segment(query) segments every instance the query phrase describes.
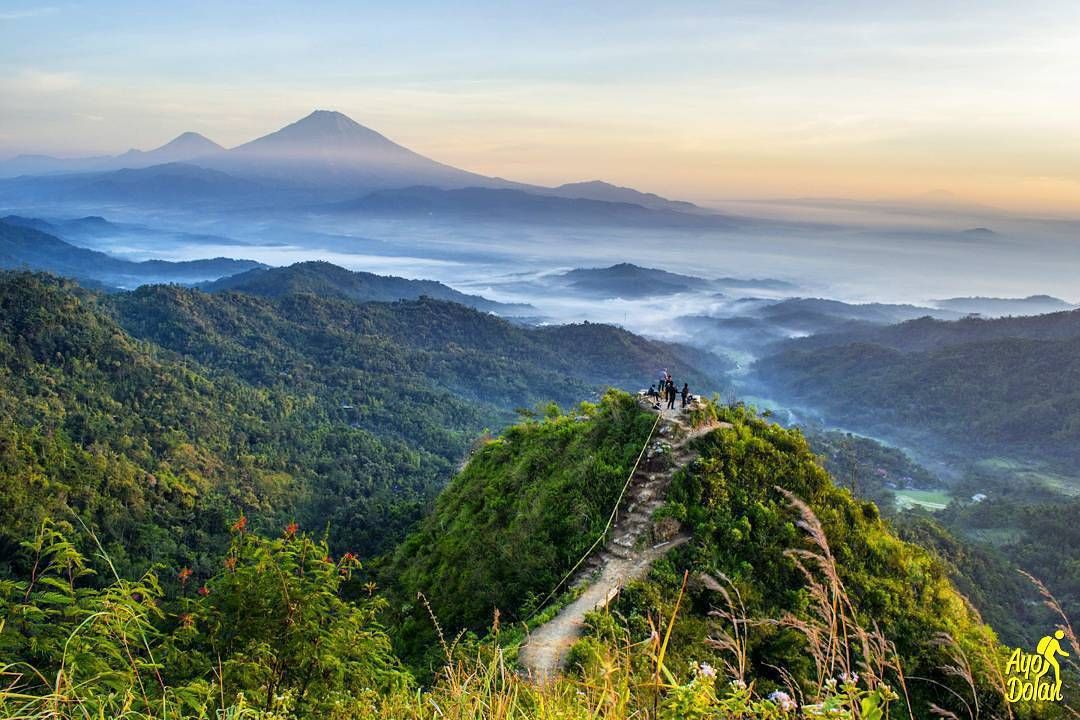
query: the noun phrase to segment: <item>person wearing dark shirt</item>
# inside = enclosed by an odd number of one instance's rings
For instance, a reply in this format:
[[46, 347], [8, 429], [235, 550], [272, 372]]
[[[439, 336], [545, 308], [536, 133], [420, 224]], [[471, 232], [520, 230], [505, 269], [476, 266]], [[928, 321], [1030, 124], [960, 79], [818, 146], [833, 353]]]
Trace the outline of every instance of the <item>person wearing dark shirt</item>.
[[646, 396], [654, 405], [654, 407], [659, 408], [661, 400], [661, 393], [657, 390], [655, 386], [651, 385], [646, 394]]

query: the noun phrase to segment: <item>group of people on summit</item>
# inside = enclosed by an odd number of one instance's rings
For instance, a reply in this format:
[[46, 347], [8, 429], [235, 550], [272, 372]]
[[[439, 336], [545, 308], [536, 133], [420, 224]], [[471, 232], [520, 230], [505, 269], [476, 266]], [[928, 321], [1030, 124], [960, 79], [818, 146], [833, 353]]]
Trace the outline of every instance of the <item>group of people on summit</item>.
[[680, 392], [670, 374], [666, 368], [660, 372], [658, 384], [650, 386], [647, 396], [655, 400], [658, 405], [666, 401], [666, 409], [674, 409], [676, 400], [681, 394], [681, 407], [686, 408], [691, 398], [688, 384], [685, 382]]

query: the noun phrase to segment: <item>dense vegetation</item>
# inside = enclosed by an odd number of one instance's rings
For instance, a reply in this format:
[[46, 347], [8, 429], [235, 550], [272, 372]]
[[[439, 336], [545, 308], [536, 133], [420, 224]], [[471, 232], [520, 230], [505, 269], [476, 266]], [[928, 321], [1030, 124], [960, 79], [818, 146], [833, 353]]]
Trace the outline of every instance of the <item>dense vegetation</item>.
[[[248, 718], [263, 720], [416, 720], [435, 718], [462, 720], [688, 720], [786, 717], [792, 713], [793, 699], [781, 693], [766, 697], [701, 663], [688, 672], [667, 661], [658, 636], [648, 643], [603, 646], [593, 640], [589, 659], [601, 667], [582, 678], [564, 677], [549, 685], [536, 685], [516, 675], [500, 650], [489, 646], [469, 659], [457, 659], [449, 645], [444, 666], [435, 684], [420, 690], [389, 651], [387, 633], [376, 621], [382, 602], [377, 598], [345, 599], [344, 591], [360, 568], [354, 556], [329, 557], [326, 547], [290, 526], [274, 541], [249, 535], [238, 521], [230, 546], [213, 578], [196, 588], [185, 568], [168, 584], [151, 572], [134, 581], [118, 579], [100, 590], [86, 587], [86, 559], [47, 525], [23, 549], [37, 568], [31, 579], [0, 583], [0, 608], [7, 623], [0, 633], [0, 657], [24, 661], [4, 666], [5, 688], [0, 691], [0, 716], [11, 719], [130, 718], [137, 720]], [[882, 717], [898, 695], [886, 685], [848, 675], [827, 689], [813, 710], [839, 720]]]
[[[949, 322], [925, 318], [886, 327], [858, 327], [791, 341], [756, 365], [757, 375], [774, 397], [820, 411], [828, 421], [895, 439], [947, 460], [948, 476], [937, 481], [906, 472], [920, 488], [947, 486], [954, 501], [931, 517], [919, 510], [893, 518], [903, 535], [935, 551], [951, 567], [954, 580], [999, 631], [1012, 643], [1029, 642], [1050, 623], [1029, 583], [1016, 572], [1021, 569], [1043, 579], [1069, 607], [1080, 597], [1080, 567], [1072, 559], [1078, 539], [1069, 519], [1077, 512], [1075, 471], [1080, 425], [1077, 400], [1080, 376], [1080, 312], [1074, 311], [1027, 317], [970, 318]], [[889, 472], [889, 483], [902, 487], [883, 456], [863, 440], [861, 451], [838, 437], [818, 433], [813, 436], [842, 480], [866, 455]], [[859, 491], [883, 503], [895, 488], [883, 484], [886, 478], [858, 473]]]
[[[7, 660], [29, 663], [0, 702], [6, 716], [202, 717], [317, 718], [694, 718], [781, 717], [791, 701], [843, 718], [878, 717], [877, 711], [908, 698], [918, 713], [928, 700], [956, 708], [957, 697], [919, 685], [918, 676], [948, 685], [964, 698], [975, 692], [987, 715], [1000, 703], [987, 676], [997, 652], [991, 632], [978, 624], [930, 555], [893, 537], [872, 506], [835, 487], [798, 434], [767, 423], [741, 407], [719, 410], [731, 425], [696, 442], [701, 458], [676, 478], [665, 513], [691, 530], [695, 539], [623, 593], [615, 614], [595, 616], [592, 633], [574, 650], [578, 676], [541, 689], [514, 676], [500, 648], [499, 630], [485, 642], [452, 643], [458, 626], [442, 619], [447, 634], [430, 638], [447, 653], [431, 687], [421, 690], [390, 648], [424, 635], [410, 615], [386, 629], [378, 620], [387, 607], [352, 553], [337, 553], [292, 522], [262, 536], [252, 531], [256, 518], [235, 514], [224, 517], [229, 537], [201, 568], [175, 566], [107, 581], [87, 574], [92, 566], [111, 574], [103, 553], [92, 564], [45, 519], [20, 550], [17, 578], [0, 581], [0, 651]], [[449, 615], [479, 620], [497, 606], [509, 620], [526, 612], [535, 593], [564, 568], [610, 501], [652, 424], [628, 396], [610, 392], [599, 405], [529, 420], [479, 449], [436, 510], [385, 571], [400, 568], [407, 590], [427, 585]], [[730, 583], [727, 598], [738, 597], [737, 616], [709, 612], [725, 603], [704, 575]], [[955, 660], [957, 647], [965, 652], [974, 686], [938, 668]], [[734, 617], [746, 631], [735, 654], [720, 639]], [[690, 570], [695, 581], [680, 591], [681, 570]], [[943, 645], [933, 641], [940, 630], [954, 639]], [[840, 608], [828, 627], [826, 607]]]
[[[54, 278], [19, 273], [0, 276], [0, 662], [0, 717], [285, 718], [692, 718], [781, 717], [789, 694], [836, 717], [871, 717], [888, 703], [909, 703], [919, 716], [929, 701], [960, 711], [956, 698], [927, 677], [994, 714], [1001, 706], [992, 677], [999, 647], [947, 580], [949, 565], [895, 536], [874, 507], [833, 484], [800, 434], [769, 423], [743, 407], [717, 409], [730, 425], [695, 442], [701, 458], [677, 475], [662, 514], [694, 536], [620, 596], [613, 614], [599, 614], [574, 654], [577, 675], [541, 689], [513, 675], [513, 626], [525, 619], [598, 533], [654, 421], [627, 395], [613, 390], [565, 415], [544, 398], [568, 404], [610, 382], [638, 385], [664, 363], [697, 385], [708, 381], [686, 364], [687, 352], [598, 325], [528, 330], [462, 306], [433, 300], [368, 304], [301, 293], [268, 298], [160, 286], [107, 297]], [[427, 506], [430, 497], [482, 428], [505, 424], [515, 408], [541, 406], [501, 437], [477, 444], [472, 459], [398, 551], [366, 568], [357, 559], [391, 547]], [[1014, 519], [1028, 542], [1070, 541], [1069, 505], [1044, 526], [1034, 517]], [[914, 527], [907, 531], [950, 560], [960, 557], [947, 536]], [[1059, 576], [1076, 570], [1071, 556], [1037, 566]], [[960, 649], [972, 680], [943, 671]], [[737, 650], [723, 638], [743, 627]], [[1052, 709], [1017, 707], [1023, 715]]]
[[[1080, 601], [1080, 560], [1073, 549], [1080, 546], [1080, 528], [1076, 521], [1080, 506], [1079, 498], [1036, 499], [1016, 502], [1007, 497], [998, 497], [976, 504], [953, 504], [939, 515], [939, 520], [957, 533], [989, 547], [994, 555], [1008, 559], [1008, 565], [1014, 565], [1039, 578], [1050, 587], [1066, 607], [1076, 607]], [[1009, 580], [1002, 581], [997, 577], [987, 577], [981, 584], [987, 594], [1008, 597]], [[1013, 615], [1020, 623], [1029, 618], [1042, 619], [1045, 626], [1045, 616], [1029, 607]]]
[[[1049, 621], [1016, 569], [1023, 569], [1046, 581], [1069, 607], [1080, 597], [1080, 569], [1069, 552], [1080, 540], [1068, 518], [1076, 516], [1075, 469], [1080, 447], [1080, 311], [987, 320], [972, 318], [951, 322], [922, 319], [884, 328], [862, 329], [792, 341], [780, 352], [757, 363], [758, 374], [781, 398], [821, 410], [829, 420], [911, 443], [954, 459], [949, 488], [956, 500], [933, 518], [908, 517], [897, 519], [907, 536], [934, 549], [955, 568], [954, 578], [1006, 638], [1014, 641], [1034, 634]], [[873, 497], [884, 497], [871, 486], [863, 488]], [[984, 502], [970, 502], [977, 494]]]
[[269, 540], [248, 534], [242, 521], [235, 523], [231, 543], [219, 551], [212, 577], [197, 581], [188, 567], [164, 577], [154, 571], [129, 579], [114, 576], [103, 589], [93, 589], [87, 559], [47, 523], [22, 547], [25, 560], [35, 568], [25, 579], [0, 581], [0, 610], [5, 621], [0, 634], [0, 654], [15, 693], [0, 692], [2, 717], [121, 717], [200, 718], [215, 717], [367, 718], [381, 695], [407, 688], [411, 681], [389, 649], [388, 638], [376, 620], [383, 603], [377, 598], [343, 599], [342, 588], [360, 567], [354, 555], [331, 558], [328, 547], [288, 526], [279, 539]]
[[233, 290], [263, 297], [278, 298], [291, 294], [308, 293], [324, 297], [346, 298], [362, 302], [406, 300], [416, 300], [423, 297], [454, 302], [484, 311], [518, 315], [536, 313], [536, 309], [526, 305], [506, 304], [491, 301], [479, 296], [462, 293], [441, 283], [429, 280], [413, 280], [391, 276], [382, 276], [364, 272], [353, 272], [326, 262], [302, 262], [286, 267], [256, 269], [226, 277], [206, 285], [205, 290], [216, 292]]
[[[391, 303], [362, 303], [305, 292], [268, 300], [242, 293], [213, 294], [173, 287], [152, 286], [110, 300], [120, 323], [133, 334], [261, 386], [281, 385], [317, 395], [334, 406], [352, 405], [349, 417], [382, 430], [429, 420], [432, 427], [462, 427], [462, 400], [477, 406], [490, 418], [510, 420], [512, 407], [531, 407], [553, 400], [566, 406], [595, 395], [597, 388], [609, 385], [638, 389], [665, 362], [678, 369], [693, 384], [708, 388], [710, 380], [686, 361], [701, 358], [700, 353], [644, 340], [612, 326], [591, 324], [547, 329], [528, 329], [457, 304], [428, 299]], [[603, 357], [585, 354], [584, 348], [605, 348]]]
[[624, 351], [588, 368], [552, 331], [528, 331], [462, 306], [434, 301], [366, 305], [305, 295], [288, 296], [272, 302], [241, 294], [212, 295], [176, 287], [146, 287], [134, 292], [102, 297], [48, 277], [14, 274], [0, 278], [0, 448], [3, 563], [11, 563], [12, 549], [46, 516], [77, 530], [76, 514], [97, 531], [119, 567], [138, 572], [157, 561], [201, 567], [208, 549], [221, 546], [228, 515], [246, 511], [263, 528], [296, 520], [308, 527], [329, 527], [332, 548], [369, 554], [390, 547], [421, 514], [470, 443], [486, 427], [501, 427], [513, 417], [513, 408], [552, 399], [569, 404], [605, 386], [651, 377], [656, 359], [680, 366], [668, 348], [650, 342], [634, 349], [631, 334], [596, 324], [580, 329]]
[[1047, 569], [1043, 564], [1028, 565], [1026, 558], [1014, 555], [964, 536], [962, 528], [955, 530], [948, 529], [941, 523], [946, 522], [954, 529], [955, 524], [941, 513], [932, 514], [919, 510], [909, 510], [895, 517], [893, 522], [899, 536], [928, 550], [944, 563], [955, 586], [972, 604], [1005, 644], [1011, 647], [1023, 647], [1045, 634], [1047, 628], [1053, 627], [1057, 620], [1040, 601], [1037, 589], [1018, 570], [1025, 569], [1048, 582], [1066, 607], [1074, 607], [1074, 589], [1059, 576], [1044, 574]]
[[556, 408], [543, 422], [532, 421], [514, 427], [476, 451], [467, 466], [439, 497], [434, 511], [399, 548], [386, 574], [394, 579], [405, 602], [400, 620], [403, 638], [414, 640], [401, 651], [418, 662], [432, 661], [431, 650], [438, 652], [426, 608], [409, 601], [424, 592], [440, 621], [450, 628], [481, 632], [490, 625], [495, 609], [502, 611], [504, 623], [525, 619], [543, 596], [554, 588], [601, 532], [656, 418], [640, 409], [630, 395], [609, 392], [598, 405], [584, 404], [575, 415], [559, 415]]
[[847, 488], [854, 496], [872, 501], [886, 514], [891, 513], [897, 503], [894, 491], [909, 488], [929, 489], [943, 486], [941, 480], [921, 465], [915, 462], [903, 451], [868, 438], [844, 432], [802, 428], [808, 441], [838, 485]]
[[[949, 582], [947, 568], [919, 547], [898, 540], [872, 503], [857, 500], [833, 484], [800, 434], [766, 422], [744, 408], [722, 408], [720, 416], [735, 427], [713, 433], [698, 441], [701, 458], [674, 481], [665, 512], [693, 530], [694, 544], [675, 552], [671, 568], [654, 570], [652, 581], [625, 595], [620, 605], [630, 627], [643, 628], [650, 605], [671, 600], [683, 570], [727, 580], [749, 616], [760, 618], [801, 618], [806, 621], [824, 596], [831, 603], [851, 603], [853, 624], [875, 629], [892, 642], [905, 673], [948, 684], [952, 681], [936, 669], [945, 663], [945, 649], [935, 644], [935, 638], [946, 632], [980, 668], [983, 702], [994, 702], [990, 666], [996, 655], [994, 636], [968, 608]], [[820, 682], [812, 655], [819, 651], [799, 621], [753, 624], [744, 642], [750, 676], [783, 686], [792, 679], [776, 673], [776, 666], [809, 688]], [[674, 640], [674, 652], [699, 660], [707, 653], [700, 648], [715, 627], [706, 620], [710, 609], [724, 603], [708, 582], [694, 584], [683, 606], [687, 621]], [[791, 554], [804, 545], [808, 528], [811, 541], [825, 539], [835, 574], [823, 567], [830, 564]], [[908, 690], [917, 705], [939, 695], [937, 688], [910, 684]], [[813, 532], [815, 525], [798, 503], [804, 502], [820, 524], [821, 536]], [[808, 588], [804, 568], [826, 589]], [[711, 661], [718, 666], [731, 657], [714, 650]]]
[[[916, 707], [941, 699], [940, 682], [969, 697], [971, 691], [940, 669], [959, 648], [969, 657], [977, 675], [978, 697], [984, 707], [1003, 707], [993, 677], [999, 659], [996, 638], [952, 586], [949, 576], [980, 579], [975, 562], [960, 556], [965, 547], [943, 547], [953, 538], [932, 523], [925, 539], [933, 553], [901, 541], [870, 502], [855, 500], [849, 492], [834, 485], [801, 435], [760, 419], [744, 408], [727, 408], [720, 415], [735, 428], [716, 432], [697, 443], [701, 458], [675, 480], [663, 516], [674, 518], [693, 532], [694, 542], [657, 565], [649, 579], [623, 592], [615, 618], [597, 619], [593, 635], [574, 654], [586, 674], [597, 669], [593, 662], [615, 638], [634, 643], [650, 634], [657, 618], [672, 613], [684, 569], [692, 576], [667, 652], [672, 668], [703, 660], [718, 668], [732, 659], [707, 641], [717, 633], [709, 612], [723, 600], [705, 576], [730, 580], [748, 617], [760, 618], [746, 638], [747, 677], [757, 678], [760, 689], [783, 687], [794, 680], [810, 696], [818, 679], [814, 650], [797, 621], [813, 614], [817, 597], [790, 553], [803, 545], [804, 522], [780, 487], [807, 502], [827, 538], [846, 603], [851, 602], [853, 622], [878, 631], [889, 640], [906, 675], [921, 678], [907, 688]], [[423, 590], [449, 638], [464, 629], [484, 634], [499, 609], [502, 624], [526, 618], [538, 594], [553, 586], [591, 536], [586, 530], [597, 522], [596, 509], [582, 494], [595, 486], [592, 482], [566, 483], [567, 476], [592, 477], [590, 453], [578, 441], [597, 436], [598, 428], [613, 422], [607, 407], [619, 398], [613, 394], [588, 421], [563, 417], [521, 426], [484, 448], [448, 489], [420, 531], [401, 546], [392, 575], [401, 578], [405, 637], [422, 637], [428, 606], [415, 602], [415, 592]], [[899, 465], [901, 469], [920, 472], [919, 467]]]
[[[968, 453], [997, 454], [1071, 462], [1080, 458], [1080, 329], [1073, 336], [1060, 339], [1009, 337], [966, 342], [923, 350], [902, 350], [884, 345], [863, 343], [803, 348], [801, 342], [756, 363], [758, 375], [780, 399], [821, 410], [832, 421], [941, 446], [942, 442]], [[1041, 317], [977, 322], [978, 335], [985, 335], [983, 328], [994, 323], [1034, 323], [1032, 333], [1061, 331], [1060, 323], [1049, 323]]]
[[[1057, 534], [1069, 547], [1070, 529], [1061, 527], [1061, 521], [1069, 512], [1055, 509], [1063, 501], [1067, 509], [1073, 502], [1038, 495], [1033, 489], [1018, 487], [1016, 483], [993, 483], [989, 478], [968, 476], [948, 488], [956, 496], [944, 511], [928, 511], [918, 507], [903, 509], [897, 505], [896, 492], [912, 488], [941, 489], [942, 480], [912, 459], [903, 451], [851, 433], [817, 430], [803, 431], [837, 484], [850, 490], [857, 497], [873, 500], [901, 538], [933, 552], [948, 568], [950, 579], [1008, 645], [1020, 646], [1041, 635], [1055, 621], [1039, 601], [1037, 589], [1019, 573], [1021, 569], [1047, 581], [1066, 607], [1075, 607], [1079, 575], [1068, 557], [1044, 552], [1049, 536]], [[980, 503], [969, 499], [977, 492], [988, 497]], [[1020, 531], [1020, 526], [1033, 529], [1030, 535]]]
[[[118, 568], [137, 574], [154, 562], [181, 563], [199, 570], [220, 547], [230, 518], [245, 511], [266, 528], [296, 520], [318, 526], [331, 525], [336, 542], [371, 550], [394, 536], [421, 510], [435, 478], [450, 467], [450, 458], [345, 424], [316, 398], [280, 387], [260, 388], [179, 358], [126, 334], [99, 306], [100, 299], [63, 282], [38, 276], [12, 275], [0, 281], [0, 503], [5, 521], [0, 531], [0, 557], [11, 563], [16, 543], [30, 536], [43, 519], [51, 517], [67, 530], [79, 530], [79, 520], [96, 529]], [[459, 448], [467, 437], [462, 431], [456, 441]], [[456, 437], [442, 428], [437, 437]]]

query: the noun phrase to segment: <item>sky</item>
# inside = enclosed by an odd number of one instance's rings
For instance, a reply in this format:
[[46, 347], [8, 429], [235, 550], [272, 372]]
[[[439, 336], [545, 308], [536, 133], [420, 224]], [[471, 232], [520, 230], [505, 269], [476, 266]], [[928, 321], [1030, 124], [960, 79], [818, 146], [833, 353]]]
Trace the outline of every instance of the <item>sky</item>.
[[230, 147], [276, 129], [318, 108], [338, 110], [420, 153], [477, 172], [546, 185], [597, 178], [690, 200], [820, 197], [899, 200], [945, 190], [960, 201], [1031, 212], [1080, 214], [1080, 4], [1073, 2], [654, 2], [305, 2], [46, 2], [0, 0], [0, 157], [24, 153], [83, 155], [153, 148], [190, 129]]

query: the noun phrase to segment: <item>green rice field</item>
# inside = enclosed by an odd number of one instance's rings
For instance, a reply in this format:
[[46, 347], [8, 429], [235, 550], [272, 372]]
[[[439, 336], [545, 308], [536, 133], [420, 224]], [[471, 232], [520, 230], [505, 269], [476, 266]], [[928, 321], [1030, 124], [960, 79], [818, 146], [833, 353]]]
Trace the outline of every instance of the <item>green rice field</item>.
[[898, 508], [906, 509], [918, 506], [934, 511], [944, 509], [952, 499], [951, 495], [943, 490], [929, 490], [908, 489], [894, 491]]

